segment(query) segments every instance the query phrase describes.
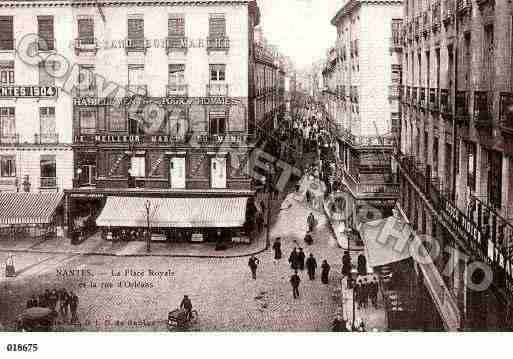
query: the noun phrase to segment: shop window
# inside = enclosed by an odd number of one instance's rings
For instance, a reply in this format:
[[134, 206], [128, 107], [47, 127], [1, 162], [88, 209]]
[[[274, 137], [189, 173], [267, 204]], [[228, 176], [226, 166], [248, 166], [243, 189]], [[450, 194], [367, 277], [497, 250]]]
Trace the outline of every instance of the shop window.
[[111, 106], [109, 109], [109, 130], [115, 132], [127, 132], [127, 118], [126, 113], [124, 108], [115, 106]]
[[96, 134], [96, 108], [92, 107], [88, 108], [79, 108], [79, 118], [80, 134]]
[[145, 157], [141, 156], [134, 156], [131, 158], [130, 175], [133, 177], [145, 177]]
[[12, 61], [9, 61], [5, 62], [0, 62], [0, 85], [5, 86], [15, 85], [14, 84], [14, 62]]
[[16, 177], [16, 169], [15, 156], [0, 156], [0, 176], [3, 177]]

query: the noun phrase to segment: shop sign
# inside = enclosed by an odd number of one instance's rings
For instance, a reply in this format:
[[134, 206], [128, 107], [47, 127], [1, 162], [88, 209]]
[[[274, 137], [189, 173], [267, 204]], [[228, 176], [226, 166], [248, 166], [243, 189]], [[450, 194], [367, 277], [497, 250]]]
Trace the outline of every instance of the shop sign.
[[100, 199], [105, 197], [105, 195], [104, 194], [96, 193], [86, 193], [88, 194], [80, 193], [73, 193], [69, 195], [72, 198], [96, 198]]
[[7, 98], [20, 98], [43, 97], [55, 97], [57, 94], [57, 87], [53, 86], [0, 86], [0, 97]]
[[215, 96], [209, 97], [147, 97], [136, 95], [138, 96], [124, 97], [106, 97], [102, 98], [98, 97], [77, 97], [73, 98], [73, 106], [124, 106], [128, 107], [134, 104], [140, 106], [151, 104], [163, 106], [177, 105], [186, 106], [198, 105], [202, 106], [215, 105], [221, 105], [230, 106], [236, 104], [236, 98]]
[[74, 143], [96, 143], [100, 144], [105, 143], [152, 143], [157, 144], [166, 143], [170, 143], [183, 142], [186, 138], [183, 136], [161, 135], [80, 135], [74, 137]]

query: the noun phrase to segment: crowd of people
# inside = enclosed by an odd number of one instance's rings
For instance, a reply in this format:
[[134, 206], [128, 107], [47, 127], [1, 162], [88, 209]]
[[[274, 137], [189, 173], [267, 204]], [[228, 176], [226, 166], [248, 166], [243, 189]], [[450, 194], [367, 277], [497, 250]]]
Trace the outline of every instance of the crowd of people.
[[37, 307], [47, 308], [51, 310], [56, 314], [56, 318], [61, 320], [62, 323], [67, 323], [74, 324], [79, 322], [77, 313], [79, 301], [78, 296], [72, 291], [68, 292], [65, 288], [57, 289], [48, 290], [48, 289], [38, 295], [34, 295], [27, 301], [26, 306], [27, 309]]

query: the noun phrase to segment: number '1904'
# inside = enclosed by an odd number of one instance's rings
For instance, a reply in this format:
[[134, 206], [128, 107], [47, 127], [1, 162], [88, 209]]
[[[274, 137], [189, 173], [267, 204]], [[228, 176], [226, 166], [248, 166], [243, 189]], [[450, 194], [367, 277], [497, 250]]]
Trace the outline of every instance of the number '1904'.
[[8, 344], [7, 343], [6, 348], [8, 352], [36, 352], [38, 349], [38, 344]]

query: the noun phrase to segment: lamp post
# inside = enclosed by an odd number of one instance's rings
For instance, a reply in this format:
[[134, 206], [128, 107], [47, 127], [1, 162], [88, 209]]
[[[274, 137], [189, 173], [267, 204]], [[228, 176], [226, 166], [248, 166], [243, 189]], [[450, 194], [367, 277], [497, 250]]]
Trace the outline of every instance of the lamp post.
[[271, 164], [268, 164], [267, 167], [268, 173], [268, 177], [265, 178], [265, 181], [267, 189], [267, 212], [266, 245], [266, 250], [269, 249], [270, 245], [270, 231], [271, 209], [271, 186], [272, 186], [274, 170]]
[[151, 250], [151, 236], [150, 219], [150, 215], [151, 203], [148, 199], [145, 204], [146, 213], [147, 223], [147, 247], [146, 249], [148, 254]]

